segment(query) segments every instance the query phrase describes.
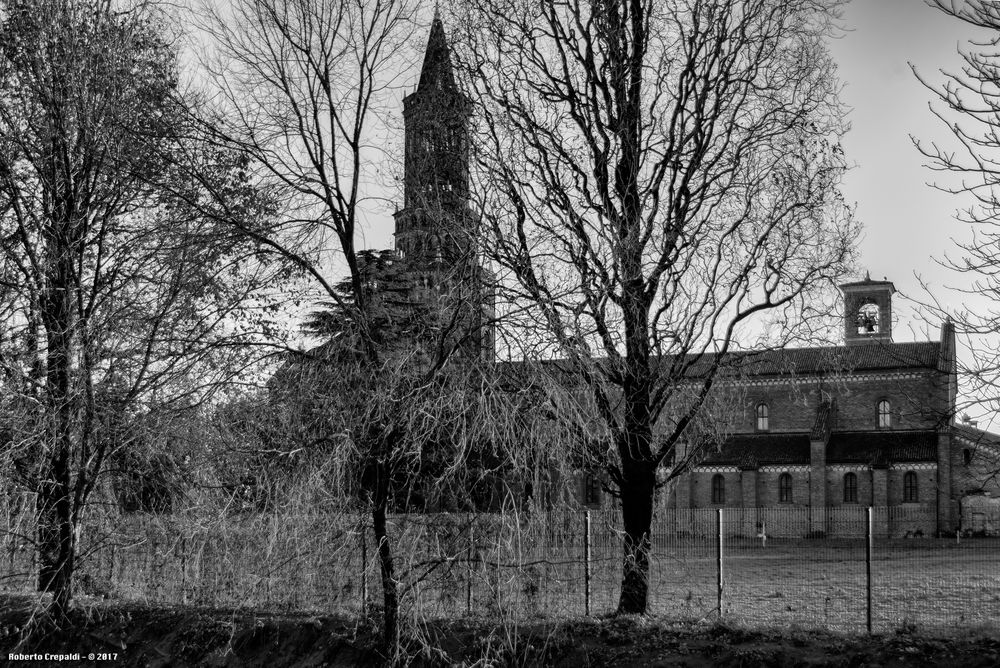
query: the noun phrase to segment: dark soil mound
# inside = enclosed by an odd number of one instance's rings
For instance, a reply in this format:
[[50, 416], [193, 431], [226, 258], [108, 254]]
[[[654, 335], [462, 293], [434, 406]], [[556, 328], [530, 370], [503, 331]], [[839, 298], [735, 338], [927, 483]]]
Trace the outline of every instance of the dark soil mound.
[[[507, 627], [485, 619], [423, 624], [393, 648], [395, 663], [419, 666], [479, 665], [483, 666], [546, 665], [576, 668], [587, 666], [931, 666], [994, 667], [1000, 665], [1000, 630], [984, 630], [929, 634], [906, 628], [895, 634], [856, 637], [795, 629], [757, 631], [719, 625], [675, 623], [649, 618], [612, 618], [536, 622]], [[97, 665], [88, 655], [104, 655], [103, 665], [178, 666], [378, 666], [391, 662], [379, 651], [379, 638], [374, 623], [363, 624], [344, 618], [222, 610], [163, 608], [108, 604], [82, 605], [63, 628], [55, 628], [36, 613], [30, 600], [0, 598], [0, 664], [9, 659], [8, 654], [80, 654], [80, 661], [71, 664]], [[21, 665], [69, 665], [43, 659]]]

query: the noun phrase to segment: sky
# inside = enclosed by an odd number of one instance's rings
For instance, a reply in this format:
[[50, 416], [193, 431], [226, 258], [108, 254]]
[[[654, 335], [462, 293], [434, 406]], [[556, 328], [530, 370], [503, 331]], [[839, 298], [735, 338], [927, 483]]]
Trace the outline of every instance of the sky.
[[[853, 165], [841, 188], [847, 200], [854, 203], [864, 231], [859, 241], [858, 279], [867, 271], [876, 279], [886, 278], [895, 284], [893, 339], [899, 341], [939, 339], [940, 318], [919, 313], [919, 304], [936, 301], [946, 306], [959, 306], [965, 298], [947, 288], [967, 284], [969, 280], [939, 265], [945, 254], [958, 252], [953, 239], [968, 239], [969, 227], [956, 219], [956, 212], [969, 202], [931, 187], [930, 182], [942, 177], [925, 167], [926, 160], [916, 149], [910, 136], [949, 144], [949, 132], [927, 107], [936, 97], [914, 76], [911, 65], [932, 83], [945, 80], [941, 71], [956, 71], [962, 64], [957, 48], [984, 33], [925, 4], [924, 0], [852, 0], [845, 8], [842, 19], [844, 31], [829, 43], [843, 87], [842, 99], [848, 106], [851, 129], [842, 142], [848, 161]], [[388, 211], [379, 211], [370, 217], [364, 245], [383, 248], [392, 246], [392, 221]], [[412, 62], [414, 82], [419, 70], [421, 52]], [[970, 353], [960, 345], [960, 357], [967, 359]], [[920, 283], [927, 284], [932, 292], [925, 292]]]
[[[927, 168], [925, 159], [915, 148], [912, 137], [954, 147], [954, 141], [945, 125], [930, 112], [929, 104], [944, 108], [914, 74], [911, 65], [930, 83], [944, 82], [944, 73], [960, 71], [962, 60], [957, 48], [968, 46], [969, 39], [984, 39], [985, 33], [926, 5], [924, 0], [852, 0], [842, 17], [846, 32], [830, 46], [843, 85], [842, 100], [851, 107], [851, 129], [843, 141], [845, 153], [854, 166], [845, 179], [842, 190], [849, 202], [854, 202], [865, 232], [859, 242], [859, 270], [879, 279], [886, 277], [895, 284], [893, 336], [894, 341], [938, 340], [941, 316], [922, 313], [918, 305], [935, 302], [949, 309], [967, 306], [981, 313], [990, 306], [985, 297], [980, 299], [957, 292], [955, 287], [969, 288], [971, 279], [939, 265], [945, 254], [962, 257], [955, 242], [971, 239], [970, 228], [955, 215], [972, 200], [935, 189], [931, 184], [948, 178]], [[962, 382], [959, 391], [959, 412], [967, 412], [979, 421], [979, 426], [996, 432], [1000, 427], [998, 415]], [[977, 365], [968, 342], [959, 332], [958, 351], [960, 369]]]
[[911, 64], [934, 83], [944, 80], [941, 70], [956, 71], [962, 63], [956, 47], [980, 35], [975, 29], [926, 5], [922, 0], [852, 0], [842, 18], [847, 31], [831, 43], [831, 51], [838, 64], [843, 89], [842, 100], [852, 108], [849, 118], [852, 128], [844, 140], [845, 153], [854, 166], [848, 174], [842, 189], [848, 201], [856, 203], [856, 217], [865, 225], [860, 245], [860, 271], [869, 270], [873, 278], [888, 277], [900, 292], [894, 301], [898, 318], [893, 330], [894, 340], [921, 340], [937, 337], [938, 322], [926, 322], [915, 313], [909, 300], [929, 301], [918, 280], [926, 281], [935, 297], [948, 305], [960, 298], [946, 289], [966, 280], [939, 266], [934, 260], [955, 249], [953, 238], [968, 238], [969, 228], [954, 217], [957, 210], [968, 203], [960, 197], [935, 190], [929, 183], [942, 177], [926, 168], [924, 159], [914, 146], [911, 136], [948, 142], [948, 131], [927, 107], [935, 97], [912, 73]]
[[[849, 202], [856, 203], [856, 215], [865, 227], [859, 243], [859, 279], [867, 269], [874, 279], [888, 278], [896, 285], [894, 339], [900, 341], [938, 339], [940, 322], [917, 314], [915, 305], [937, 299], [948, 305], [957, 298], [945, 288], [965, 281], [934, 262], [955, 247], [952, 238], [968, 236], [968, 227], [954, 218], [963, 201], [928, 185], [937, 176], [924, 166], [924, 159], [914, 146], [910, 136], [948, 141], [948, 132], [927, 106], [935, 97], [911, 72], [911, 63], [933, 82], [942, 80], [939, 69], [954, 71], [962, 63], [956, 47], [978, 34], [975, 29], [926, 5], [924, 0], [851, 0], [842, 15], [844, 31], [829, 43], [843, 87], [842, 100], [851, 108], [849, 118], [852, 128], [843, 141], [847, 160], [854, 165], [841, 188]], [[367, 232], [366, 244], [381, 247], [392, 246], [392, 223], [387, 211], [372, 215]], [[419, 72], [421, 52], [413, 62], [413, 81]], [[921, 287], [922, 279], [934, 292], [929, 296]]]

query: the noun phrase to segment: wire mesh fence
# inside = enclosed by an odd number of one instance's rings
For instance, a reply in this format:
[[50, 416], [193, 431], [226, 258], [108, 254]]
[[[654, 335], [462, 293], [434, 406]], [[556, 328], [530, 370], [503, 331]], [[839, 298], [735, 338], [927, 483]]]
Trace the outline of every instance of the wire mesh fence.
[[[1000, 536], [933, 537], [933, 518], [902, 508], [849, 508], [827, 509], [821, 517], [811, 516], [807, 508], [665, 511], [653, 520], [649, 582], [649, 612], [677, 619], [723, 618], [753, 626], [798, 625], [847, 631], [882, 630], [907, 626], [971, 626], [1000, 624]], [[382, 593], [377, 548], [368, 518], [341, 512], [304, 514], [247, 514], [212, 517], [136, 515], [93, 517], [80, 534], [77, 585], [82, 594], [150, 603], [354, 613], [380, 603]], [[421, 619], [489, 615], [518, 619], [612, 613], [618, 602], [623, 556], [619, 510], [400, 515], [390, 517], [388, 530], [392, 541], [396, 581], [404, 613]], [[31, 591], [36, 571], [30, 517], [7, 512], [0, 527], [3, 565], [0, 587], [10, 591]]]

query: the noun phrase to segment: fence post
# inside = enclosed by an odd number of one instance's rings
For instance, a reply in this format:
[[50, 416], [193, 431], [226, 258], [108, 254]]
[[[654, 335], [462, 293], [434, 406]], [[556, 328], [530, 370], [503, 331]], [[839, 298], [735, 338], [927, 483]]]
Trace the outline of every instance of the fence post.
[[367, 579], [368, 563], [367, 545], [366, 534], [366, 527], [364, 522], [361, 522], [361, 539], [362, 561], [361, 577], [362, 595], [362, 616], [367, 618], [368, 594], [368, 577]]
[[467, 571], [466, 594], [466, 601], [467, 613], [471, 615], [472, 611], [473, 597], [473, 588], [472, 584], [473, 578], [473, 561], [475, 553], [475, 546], [474, 525], [470, 519], [469, 534], [469, 546], [467, 554]]
[[591, 612], [591, 517], [590, 510], [585, 510], [584, 523], [584, 564], [585, 568], [584, 573], [585, 583], [585, 615], [589, 616]]
[[180, 565], [181, 573], [181, 598], [182, 604], [187, 604], [186, 577], [186, 562], [187, 552], [186, 537], [182, 536], [180, 545], [181, 553]]
[[[30, 558], [31, 556], [30, 571], [29, 577], [32, 578], [28, 586], [34, 588], [38, 586], [41, 576], [39, 572], [39, 557], [38, 552], [40, 548], [40, 544], [35, 545], [31, 545]], [[34, 529], [34, 537], [38, 538], [37, 529]]]
[[500, 518], [500, 522], [497, 528], [496, 539], [496, 602], [499, 615], [503, 616], [503, 608], [501, 566], [502, 535], [505, 528], [506, 517], [504, 509], [501, 507]]
[[117, 547], [116, 546], [116, 542], [113, 538], [110, 543], [109, 553], [110, 553], [107, 579], [110, 587], [115, 584], [115, 567]]
[[12, 575], [18, 571], [15, 568], [15, 559], [18, 548], [18, 541], [13, 534], [13, 524], [8, 520], [8, 528], [5, 534], [5, 539], [8, 545], [8, 549], [9, 563], [8, 572]]
[[150, 587], [154, 592], [153, 597], [156, 602], [160, 602], [159, 601], [156, 595], [157, 585], [160, 580], [156, 576], [156, 563], [157, 541], [155, 530], [152, 534], [150, 541], [150, 563], [147, 574], [148, 579], [147, 584], [147, 593]]
[[724, 530], [723, 509], [719, 508], [717, 511], [717, 541], [716, 545], [717, 579], [717, 594], [718, 616], [721, 621], [723, 615], [723, 534]]
[[866, 553], [866, 621], [868, 635], [872, 634], [873, 629], [872, 608], [872, 560], [873, 538], [873, 509], [870, 505], [867, 510]]

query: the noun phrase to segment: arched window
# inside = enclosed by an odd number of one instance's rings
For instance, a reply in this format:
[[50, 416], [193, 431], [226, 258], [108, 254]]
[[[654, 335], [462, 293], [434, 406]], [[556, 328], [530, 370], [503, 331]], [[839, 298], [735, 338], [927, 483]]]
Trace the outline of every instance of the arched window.
[[720, 474], [715, 474], [712, 479], [712, 504], [725, 504], [725, 480], [724, 476]]
[[850, 472], [845, 475], [843, 481], [843, 499], [844, 503], [857, 503], [857, 474]]
[[891, 406], [889, 400], [883, 399], [878, 402], [877, 408], [878, 414], [878, 427], [881, 429], [886, 429], [891, 427], [892, 418], [891, 417]]
[[779, 477], [779, 502], [786, 503], [791, 503], [793, 500], [792, 485], [792, 476], [788, 473], [782, 473]]
[[963, 462], [965, 466], [970, 466], [972, 459], [972, 454], [970, 449], [966, 448], [967, 449], [963, 449]]
[[858, 334], [874, 334], [880, 332], [880, 325], [879, 321], [880, 315], [880, 311], [877, 304], [869, 302], [861, 306], [857, 314], [856, 321]]
[[755, 414], [756, 418], [756, 431], [769, 431], [769, 413], [768, 404], [762, 402], [757, 405]]
[[903, 503], [914, 503], [918, 501], [918, 482], [916, 472], [910, 471], [904, 475], [903, 486]]

